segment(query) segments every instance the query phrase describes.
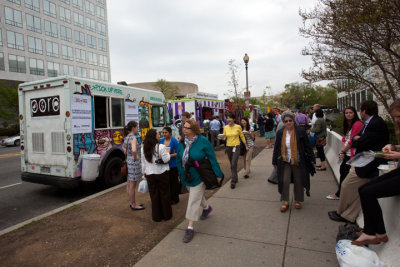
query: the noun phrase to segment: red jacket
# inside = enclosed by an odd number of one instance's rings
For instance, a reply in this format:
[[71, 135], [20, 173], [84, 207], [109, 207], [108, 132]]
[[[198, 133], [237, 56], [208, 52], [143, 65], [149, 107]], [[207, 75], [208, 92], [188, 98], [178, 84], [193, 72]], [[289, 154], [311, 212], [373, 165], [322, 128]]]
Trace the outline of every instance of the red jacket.
[[[361, 131], [363, 129], [364, 125], [361, 121], [356, 121], [353, 125], [351, 129], [351, 131], [350, 140], [348, 144], [352, 145], [352, 141], [354, 136], [358, 135]], [[353, 158], [354, 154], [355, 147], [350, 149], [351, 158]], [[345, 136], [342, 137], [342, 142], [345, 143]]]

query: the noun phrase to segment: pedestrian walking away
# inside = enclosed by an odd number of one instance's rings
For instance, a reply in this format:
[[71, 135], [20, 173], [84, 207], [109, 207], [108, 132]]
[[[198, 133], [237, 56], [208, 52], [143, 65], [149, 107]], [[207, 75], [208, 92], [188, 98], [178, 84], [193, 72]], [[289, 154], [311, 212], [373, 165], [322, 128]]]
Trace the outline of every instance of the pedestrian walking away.
[[251, 171], [250, 166], [251, 168], [251, 163], [254, 146], [254, 130], [251, 126], [250, 128], [249, 122], [247, 118], [242, 118], [241, 123], [242, 130], [246, 140], [246, 143], [249, 149], [243, 157], [244, 159], [244, 166], [245, 172], [244, 177], [245, 179], [249, 178], [249, 175]]
[[272, 141], [275, 137], [275, 127], [274, 114], [271, 112], [267, 114], [267, 118], [264, 122], [265, 128], [265, 137], [267, 140], [267, 148], [272, 148]]
[[247, 145], [246, 140], [243, 134], [241, 126], [235, 124], [235, 118], [236, 118], [234, 114], [229, 114], [227, 119], [228, 123], [224, 128], [224, 134], [226, 141], [226, 153], [228, 156], [231, 168], [231, 188], [234, 189], [238, 180], [237, 164], [240, 154], [240, 139], [244, 143], [247, 151], [249, 150]]
[[333, 200], [339, 200], [340, 196], [341, 187], [344, 180], [347, 176], [350, 170], [351, 166], [347, 164], [347, 161], [353, 158], [355, 150], [354, 148], [351, 148], [352, 144], [352, 140], [354, 136], [360, 132], [364, 126], [364, 125], [360, 120], [356, 111], [355, 107], [348, 107], [344, 109], [343, 118], [343, 134], [340, 153], [339, 154], [339, 162], [341, 162], [340, 167], [340, 174], [339, 185], [336, 193], [329, 195], [325, 198]]
[[138, 180], [142, 177], [141, 154], [141, 140], [139, 134], [139, 127], [137, 121], [130, 121], [124, 128], [124, 142], [123, 149], [126, 155], [127, 169], [127, 186], [126, 188], [128, 196], [129, 202], [129, 206], [133, 211], [139, 210], [143, 210], [144, 208], [143, 204], [136, 203], [135, 196], [135, 191]]
[[152, 217], [153, 221], [159, 222], [163, 220], [167, 220], [171, 219], [172, 215], [169, 170], [169, 163], [170, 157], [169, 148], [167, 148], [162, 144], [160, 144], [160, 133], [155, 129], [150, 129], [146, 135], [146, 136], [142, 150], [142, 170], [147, 180], [148, 184], [152, 208]]
[[179, 195], [181, 187], [178, 175], [177, 167], [176, 162], [176, 158], [178, 146], [178, 140], [172, 136], [172, 131], [171, 127], [164, 127], [163, 132], [162, 131], [164, 138], [160, 139], [160, 144], [164, 144], [169, 150], [170, 154], [169, 167], [170, 189], [171, 198], [171, 202], [173, 205], [178, 203], [179, 201]]
[[206, 187], [195, 167], [194, 168], [192, 162], [197, 163], [203, 160], [208, 160], [211, 166], [213, 171], [218, 178], [218, 183], [222, 183], [223, 174], [218, 163], [211, 143], [205, 137], [200, 135], [200, 128], [198, 124], [195, 120], [191, 119], [184, 124], [184, 132], [185, 138], [179, 142], [177, 158], [177, 164], [179, 176], [183, 184], [189, 188], [189, 195], [186, 213], [186, 218], [188, 221], [188, 225], [183, 238], [183, 242], [186, 243], [190, 242], [194, 236], [194, 221], [203, 220], [207, 219], [210, 214], [213, 210], [211, 206], [207, 204], [204, 194]]
[[320, 158], [321, 165], [317, 167], [317, 170], [322, 171], [326, 171], [326, 166], [325, 161], [326, 159], [324, 151], [324, 147], [326, 144], [326, 138], [327, 134], [326, 127], [326, 123], [324, 117], [323, 111], [319, 108], [315, 113], [315, 115], [317, 119], [310, 130], [310, 135], [317, 135], [316, 146], [319, 160]]
[[304, 198], [304, 188], [308, 197], [310, 194], [310, 173], [312, 176], [315, 172], [315, 160], [311, 144], [310, 144], [305, 130], [295, 125], [295, 118], [293, 113], [289, 111], [285, 111], [282, 115], [282, 121], [286, 124], [284, 128], [278, 131], [274, 149], [272, 163], [275, 169], [277, 167], [278, 183], [278, 191], [281, 195], [282, 204], [280, 210], [281, 212], [285, 212], [289, 207], [289, 190], [292, 177], [293, 177], [295, 206], [296, 209], [301, 209]]
[[218, 136], [220, 133], [221, 125], [220, 120], [219, 122], [217, 115], [210, 123], [211, 141], [212, 145], [217, 149], [219, 149], [220, 144], [220, 140], [219, 140]]
[[260, 137], [264, 137], [265, 132], [264, 123], [265, 118], [264, 118], [262, 114], [259, 114], [258, 117], [257, 122], [260, 132]]

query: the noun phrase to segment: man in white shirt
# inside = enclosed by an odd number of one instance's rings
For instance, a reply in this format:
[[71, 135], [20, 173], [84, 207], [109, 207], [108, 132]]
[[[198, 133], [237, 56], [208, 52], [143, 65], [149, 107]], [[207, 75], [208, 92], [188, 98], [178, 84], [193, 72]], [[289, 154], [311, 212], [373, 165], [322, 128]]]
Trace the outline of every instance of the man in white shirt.
[[[313, 126], [317, 119], [316, 114], [315, 116], [315, 112], [319, 109], [320, 109], [320, 105], [318, 104], [314, 104], [313, 109], [313, 113], [311, 122], [311, 126]], [[326, 119], [325, 112], [324, 114], [324, 119]]]
[[216, 149], [219, 149], [220, 143], [218, 136], [219, 132], [220, 134], [221, 124], [217, 117], [214, 117], [212, 121], [210, 123], [211, 138], [211, 142]]

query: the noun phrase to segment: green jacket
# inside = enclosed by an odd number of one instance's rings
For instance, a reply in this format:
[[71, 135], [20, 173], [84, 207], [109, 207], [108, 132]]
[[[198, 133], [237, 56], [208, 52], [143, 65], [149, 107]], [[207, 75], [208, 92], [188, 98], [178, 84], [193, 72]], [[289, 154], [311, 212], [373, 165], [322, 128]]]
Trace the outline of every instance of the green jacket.
[[[199, 136], [197, 140], [193, 143], [189, 151], [189, 158], [195, 161], [200, 161], [207, 157], [211, 164], [213, 170], [217, 177], [223, 177], [223, 174], [217, 161], [215, 153], [212, 145], [207, 138], [203, 136]], [[189, 171], [191, 178], [191, 182], [189, 183], [185, 181], [186, 174], [185, 169], [182, 165], [182, 158], [184, 150], [184, 146], [182, 142], [179, 142], [177, 155], [176, 160], [178, 169], [178, 173], [182, 184], [192, 187], [199, 185], [202, 181], [200, 176], [195, 167], [190, 167]]]
[[327, 135], [327, 132], [326, 127], [327, 129], [326, 121], [322, 118], [318, 118], [314, 124], [310, 131], [316, 134], [318, 134], [318, 137], [322, 139], [325, 139]]

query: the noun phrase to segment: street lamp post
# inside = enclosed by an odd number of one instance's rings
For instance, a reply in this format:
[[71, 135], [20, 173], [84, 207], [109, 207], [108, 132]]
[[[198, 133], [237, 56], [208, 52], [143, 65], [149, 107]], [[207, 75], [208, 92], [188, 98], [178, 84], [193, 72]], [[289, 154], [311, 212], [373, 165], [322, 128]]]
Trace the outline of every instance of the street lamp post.
[[249, 109], [250, 93], [248, 89], [248, 67], [249, 57], [246, 52], [243, 58], [243, 60], [245, 64], [246, 74], [246, 92], [244, 94], [245, 98], [246, 110], [250, 110]]

